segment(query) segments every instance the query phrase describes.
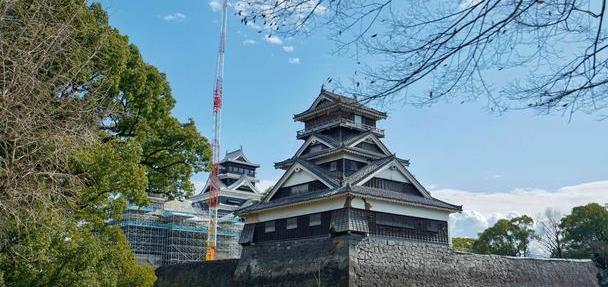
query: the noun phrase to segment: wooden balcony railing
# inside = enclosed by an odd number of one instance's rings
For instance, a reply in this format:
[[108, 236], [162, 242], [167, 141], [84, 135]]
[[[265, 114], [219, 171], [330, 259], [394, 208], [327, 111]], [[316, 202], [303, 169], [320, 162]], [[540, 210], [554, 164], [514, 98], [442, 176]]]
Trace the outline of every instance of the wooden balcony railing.
[[376, 134], [380, 136], [384, 136], [384, 130], [378, 128], [374, 126], [366, 125], [362, 123], [357, 123], [353, 120], [342, 118], [335, 119], [320, 123], [301, 130], [297, 132], [297, 136], [299, 137], [307, 135], [315, 131], [321, 130], [329, 127], [337, 125], [349, 127], [358, 129], [363, 130], [369, 130]]

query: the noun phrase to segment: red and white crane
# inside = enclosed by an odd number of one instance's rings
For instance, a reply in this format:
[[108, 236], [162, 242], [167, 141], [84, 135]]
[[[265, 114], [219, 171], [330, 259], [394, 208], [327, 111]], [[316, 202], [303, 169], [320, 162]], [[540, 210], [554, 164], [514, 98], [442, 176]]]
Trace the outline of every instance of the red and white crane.
[[207, 261], [216, 259], [217, 243], [218, 217], [220, 186], [219, 176], [220, 168], [220, 136], [221, 112], [223, 96], [224, 57], [226, 43], [227, 7], [227, 0], [223, 0], [221, 12], [221, 25], [219, 47], [216, 70], [216, 78], [215, 87], [213, 93], [213, 126], [212, 151], [212, 161], [210, 166], [209, 191], [209, 218], [206, 253], [205, 257]]

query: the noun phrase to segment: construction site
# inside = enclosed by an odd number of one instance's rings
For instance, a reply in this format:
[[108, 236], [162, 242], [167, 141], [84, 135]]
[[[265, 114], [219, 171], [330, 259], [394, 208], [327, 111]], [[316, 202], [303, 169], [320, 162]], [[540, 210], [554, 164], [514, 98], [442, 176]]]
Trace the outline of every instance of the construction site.
[[211, 260], [239, 258], [241, 250], [238, 240], [244, 225], [239, 217], [235, 216], [234, 211], [253, 204], [261, 199], [262, 193], [255, 185], [258, 181], [255, 177], [256, 170], [260, 166], [248, 160], [243, 151], [242, 145], [238, 150], [227, 152], [223, 159], [220, 158], [220, 121], [223, 97], [224, 58], [226, 41], [226, 26], [227, 18], [226, 9], [229, 3], [224, 0], [222, 6], [220, 33], [216, 67], [216, 74], [212, 100], [213, 122], [211, 145], [211, 157], [209, 177], [204, 188], [190, 200], [168, 200], [163, 197], [149, 195], [150, 204], [144, 207], [138, 206], [129, 206], [122, 219], [118, 224], [122, 229], [130, 244], [137, 260], [157, 267], [165, 265]]
[[[207, 229], [208, 216], [205, 211], [193, 208], [190, 200], [181, 201], [173, 200], [168, 201], [157, 197], [151, 197], [152, 205], [144, 207], [130, 206], [124, 215], [123, 220], [118, 223], [130, 243], [137, 260], [158, 267], [164, 265], [200, 261], [204, 260], [208, 227]], [[241, 249], [238, 243], [238, 237], [243, 224], [234, 216], [227, 215], [219, 220], [218, 237], [219, 237], [218, 258], [222, 259], [233, 258], [238, 258]]]
[[[187, 200], [169, 200], [160, 195], [149, 195], [149, 206], [142, 206], [129, 205], [121, 220], [117, 224], [123, 231], [129, 242], [138, 261], [147, 263], [155, 267], [166, 265], [201, 261], [205, 260], [209, 228], [209, 208], [210, 186], [208, 182], [200, 192]], [[239, 258], [241, 251], [241, 247], [238, 243], [239, 236], [244, 225], [241, 219], [234, 215], [233, 211], [241, 207], [249, 205], [259, 200], [262, 194], [256, 187], [255, 171], [258, 165], [250, 162], [241, 148], [226, 154], [220, 165], [220, 181], [221, 195], [218, 201], [217, 238], [216, 259], [228, 259]]]

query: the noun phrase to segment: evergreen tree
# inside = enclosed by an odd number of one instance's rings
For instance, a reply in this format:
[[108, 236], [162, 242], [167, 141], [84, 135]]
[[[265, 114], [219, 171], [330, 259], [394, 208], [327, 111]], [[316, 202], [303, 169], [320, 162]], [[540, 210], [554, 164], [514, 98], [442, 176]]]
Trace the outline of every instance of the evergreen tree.
[[487, 229], [479, 234], [479, 239], [475, 241], [471, 248], [473, 252], [481, 254], [491, 254], [511, 256], [524, 256], [527, 254], [529, 242], [534, 236], [534, 230], [532, 229], [533, 221], [529, 216], [524, 215], [510, 220], [504, 219], [500, 219], [494, 226]]
[[147, 192], [162, 193], [174, 198], [192, 193], [191, 174], [207, 169], [210, 145], [197, 131], [192, 120], [182, 123], [170, 114], [175, 102], [165, 76], [152, 66], [145, 63], [134, 45], [129, 45], [128, 39], [108, 24], [107, 16], [99, 4], [90, 4], [85, 0], [0, 0], [0, 286], [151, 286], [155, 279], [152, 267], [137, 265], [127, 241], [118, 227], [107, 224], [120, 218], [128, 202], [141, 205], [147, 204]]

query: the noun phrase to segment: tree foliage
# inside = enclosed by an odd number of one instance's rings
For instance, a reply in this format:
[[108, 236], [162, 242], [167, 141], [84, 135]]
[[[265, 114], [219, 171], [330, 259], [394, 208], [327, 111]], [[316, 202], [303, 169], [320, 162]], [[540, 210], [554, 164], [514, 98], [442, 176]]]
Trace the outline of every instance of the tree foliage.
[[182, 123], [170, 114], [175, 102], [165, 76], [155, 68], [145, 63], [135, 46], [130, 45], [127, 38], [108, 25], [107, 15], [98, 4], [89, 5], [86, 0], [13, 0], [0, 3], [0, 285], [17, 286], [150, 286], [155, 279], [152, 268], [137, 265], [122, 233], [118, 228], [106, 224], [119, 218], [128, 203], [143, 204], [147, 202], [147, 192], [162, 193], [172, 197], [184, 196], [192, 191], [191, 175], [206, 168], [209, 156], [209, 144], [197, 131], [192, 120]]
[[456, 250], [468, 252], [471, 252], [474, 244], [476, 240], [472, 238], [466, 238], [454, 237], [456, 238], [452, 238], [452, 248]]
[[354, 0], [335, 1], [331, 0], [249, 0], [238, 2], [235, 6], [243, 23], [269, 33], [290, 36], [309, 33], [316, 28], [329, 29], [331, 36], [336, 42], [338, 52], [351, 51], [358, 62], [370, 63], [354, 75], [352, 85], [341, 85], [345, 90], [357, 95], [364, 100], [396, 98], [415, 104], [430, 104], [441, 98], [462, 102], [484, 96], [488, 99], [488, 107], [497, 112], [513, 109], [531, 108], [544, 113], [559, 112], [573, 113], [577, 111], [592, 113], [605, 110], [608, 106], [607, 86], [608, 80], [608, 41], [605, 17], [607, 1], [539, 0], [518, 0], [512, 1], [490, 0], [435, 1]]
[[608, 279], [608, 209], [596, 203], [586, 205], [573, 208], [572, 213], [562, 219], [561, 224], [564, 233], [565, 245], [564, 255], [568, 258], [592, 258], [599, 268], [604, 271], [605, 279]]
[[479, 238], [473, 243], [471, 250], [476, 253], [483, 254], [492, 254], [510, 256], [525, 256], [528, 251], [528, 246], [534, 235], [534, 230], [532, 229], [533, 221], [529, 216], [524, 215], [510, 220], [505, 219], [501, 219], [493, 226], [485, 230], [479, 234]]

